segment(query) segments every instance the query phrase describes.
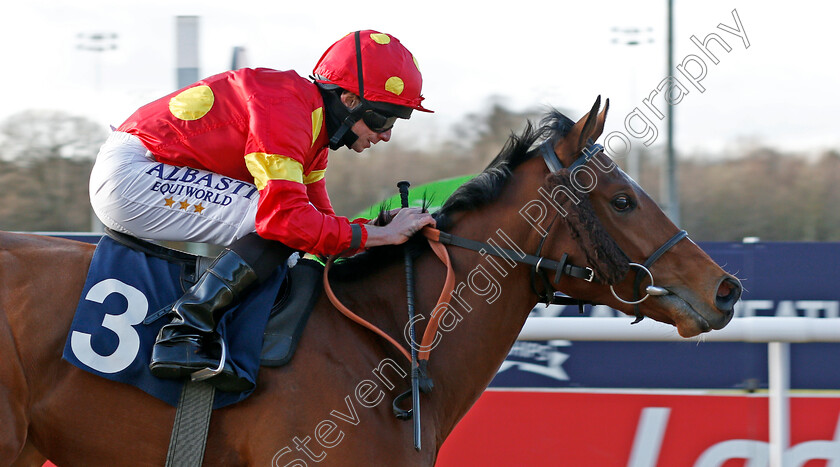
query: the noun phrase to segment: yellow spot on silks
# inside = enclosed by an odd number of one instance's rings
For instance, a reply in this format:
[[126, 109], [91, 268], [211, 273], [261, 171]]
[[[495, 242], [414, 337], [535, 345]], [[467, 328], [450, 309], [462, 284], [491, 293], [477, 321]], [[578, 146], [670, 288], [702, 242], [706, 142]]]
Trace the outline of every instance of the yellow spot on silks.
[[390, 92], [395, 93], [393, 94], [399, 95], [403, 92], [404, 88], [404, 83], [402, 79], [396, 76], [392, 76], [386, 81], [385, 85], [385, 89]]
[[419, 64], [415, 56], [412, 55], [412, 58], [415, 65], [418, 70], [419, 72], [420, 70]]
[[370, 35], [370, 38], [377, 43], [383, 45], [389, 44], [391, 39], [390, 38], [387, 34], [375, 33]]
[[312, 123], [312, 144], [314, 144], [320, 134], [323, 122], [323, 107], [319, 107], [313, 111], [311, 115]]
[[308, 184], [315, 183], [319, 181], [325, 177], [325, 170], [313, 170], [309, 174], [304, 176], [303, 181], [304, 179], [304, 184]]
[[190, 121], [199, 119], [208, 113], [212, 107], [214, 102], [214, 95], [210, 87], [205, 85], [200, 85], [185, 90], [169, 100], [169, 109], [173, 116], [181, 120]]
[[256, 186], [259, 190], [263, 190], [270, 180], [283, 180], [298, 183], [304, 183], [303, 176], [303, 167], [301, 163], [292, 158], [280, 155], [261, 153], [251, 153], [245, 156], [246, 167], [254, 177]]

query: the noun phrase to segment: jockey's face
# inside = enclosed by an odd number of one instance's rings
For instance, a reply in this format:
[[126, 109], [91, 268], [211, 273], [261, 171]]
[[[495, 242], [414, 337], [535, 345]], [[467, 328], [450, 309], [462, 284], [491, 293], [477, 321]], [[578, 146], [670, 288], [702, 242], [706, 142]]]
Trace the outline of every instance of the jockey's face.
[[[392, 129], [382, 132], [375, 132], [368, 127], [361, 118], [349, 129], [359, 138], [352, 144], [351, 149], [359, 153], [381, 141], [390, 141]], [[362, 103], [356, 94], [344, 91], [341, 96], [341, 100], [348, 109], [353, 109]]]
[[392, 129], [380, 133], [370, 130], [363, 120], [359, 120], [350, 128], [359, 138], [352, 144], [351, 149], [359, 153], [380, 141], [389, 141], [391, 137]]

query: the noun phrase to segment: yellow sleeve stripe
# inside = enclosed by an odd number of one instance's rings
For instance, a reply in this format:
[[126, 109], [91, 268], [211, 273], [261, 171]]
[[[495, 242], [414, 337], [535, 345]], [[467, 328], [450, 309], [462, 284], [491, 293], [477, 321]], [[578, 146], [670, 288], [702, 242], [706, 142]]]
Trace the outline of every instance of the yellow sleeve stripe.
[[304, 184], [309, 184], [317, 182], [324, 178], [326, 170], [313, 170], [308, 174], [304, 176], [303, 181]]
[[289, 157], [279, 155], [260, 153], [251, 153], [245, 156], [246, 166], [249, 171], [254, 177], [256, 186], [260, 191], [265, 187], [270, 180], [285, 180], [303, 184], [303, 168], [301, 163]]
[[323, 107], [319, 107], [313, 111], [311, 115], [312, 121], [312, 145], [314, 145], [320, 133], [322, 127], [323, 121]]

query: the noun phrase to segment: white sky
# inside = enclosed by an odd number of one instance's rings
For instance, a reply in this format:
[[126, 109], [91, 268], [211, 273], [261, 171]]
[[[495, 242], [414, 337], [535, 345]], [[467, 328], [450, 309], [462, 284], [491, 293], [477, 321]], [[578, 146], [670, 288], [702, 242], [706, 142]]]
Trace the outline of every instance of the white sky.
[[[0, 8], [0, 49], [3, 63], [0, 78], [0, 120], [24, 109], [55, 109], [88, 116], [104, 124], [118, 125], [136, 108], [175, 89], [175, 16], [200, 15], [200, 74], [205, 77], [228, 69], [233, 46], [245, 46], [249, 65], [294, 70], [306, 77], [324, 50], [342, 35], [355, 29], [372, 28], [395, 35], [416, 55], [424, 75], [425, 105], [436, 114], [415, 114], [411, 121], [398, 124], [395, 138], [440, 134], [466, 114], [481, 110], [491, 95], [504, 96], [511, 107], [553, 106], [569, 110], [574, 120], [587, 110], [598, 94], [612, 99], [607, 131], [624, 131], [624, 118], [665, 78], [666, 0], [578, 0], [474, 2], [428, 0], [407, 2], [267, 1], [217, 1], [146, 0], [142, 2], [27, 0], [7, 1]], [[729, 53], [712, 46], [721, 63], [708, 65], [702, 94], [677, 74], [690, 91], [675, 108], [677, 148], [690, 152], [702, 149], [736, 151], [750, 141], [805, 151], [840, 149], [840, 71], [837, 28], [840, 9], [835, 2], [735, 0], [675, 1], [675, 62], [699, 51], [688, 38], [716, 32], [733, 48]], [[79, 50], [78, 33], [117, 32], [117, 50], [100, 53]], [[634, 47], [613, 44], [615, 27], [651, 28], [653, 43]], [[732, 11], [736, 9], [750, 44], [747, 50], [739, 37], [716, 28], [721, 23], [735, 27]], [[661, 147], [665, 136], [665, 123], [654, 119], [660, 134], [653, 147]], [[95, 86], [97, 60], [101, 72], [100, 87]], [[641, 139], [631, 137], [632, 144], [641, 146]]]

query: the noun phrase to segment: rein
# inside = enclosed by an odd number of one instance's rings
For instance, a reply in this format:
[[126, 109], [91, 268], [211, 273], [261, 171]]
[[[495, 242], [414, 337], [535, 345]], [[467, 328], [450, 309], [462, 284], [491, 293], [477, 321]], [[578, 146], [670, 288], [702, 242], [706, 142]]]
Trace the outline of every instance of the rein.
[[[531, 288], [545, 304], [577, 304], [580, 308], [584, 302], [570, 297], [558, 296], [546, 274], [546, 270], [555, 272], [553, 283], [557, 283], [564, 274], [590, 282], [595, 278], [592, 268], [576, 266], [569, 263], [568, 254], [564, 253], [558, 261], [539, 256], [548, 234], [542, 237], [535, 255], [461, 237], [426, 226], [421, 232], [427, 239], [431, 248], [447, 269], [445, 284], [425, 330], [418, 350], [421, 372], [425, 373], [431, 351], [434, 346], [439, 321], [442, 313], [437, 312], [441, 304], [445, 302], [454, 289], [454, 273], [447, 249], [442, 245], [451, 245], [533, 266], [531, 270]], [[633, 286], [634, 297], [633, 301], [624, 300], [617, 295], [611, 284], [610, 289], [616, 299], [626, 304], [634, 305], [636, 323], [643, 319], [639, 304], [652, 295], [659, 296], [670, 294], [668, 290], [655, 286], [652, 273], [649, 268], [666, 252], [680, 241], [688, 236], [686, 231], [680, 230], [653, 253], [643, 264], [630, 263], [630, 267], [636, 267], [650, 278], [651, 284], [645, 288], [645, 296], [639, 300], [641, 283], [644, 278], [637, 270]], [[329, 257], [325, 268], [323, 280], [325, 292], [335, 307], [353, 321], [372, 331], [393, 345], [407, 360], [412, 361], [409, 351], [381, 329], [360, 317], [343, 305], [334, 293], [329, 283], [328, 274], [331, 266], [339, 255]], [[555, 172], [565, 168], [548, 140], [537, 147], [549, 170]], [[569, 166], [572, 170], [589, 161], [591, 157], [603, 150], [604, 147], [589, 140], [581, 155]], [[537, 274], [541, 277], [545, 290], [542, 294], [538, 292], [534, 282]], [[418, 346], [413, 340], [409, 345]], [[551, 225], [557, 220], [556, 215]]]
[[[329, 283], [328, 274], [331, 267], [338, 255], [334, 255], [327, 260], [323, 278], [324, 289], [331, 302], [343, 314], [355, 322], [372, 331], [386, 340], [405, 356], [407, 360], [411, 361], [410, 352], [389, 335], [374, 325], [360, 317], [343, 305], [334, 293]], [[441, 232], [436, 229], [426, 227], [421, 231], [428, 240], [431, 248], [447, 269], [444, 285], [437, 303], [443, 303], [454, 289], [455, 283], [454, 271], [452, 267], [448, 252], [437, 238]], [[418, 350], [418, 358], [421, 362], [421, 367], [426, 367], [434, 338], [437, 331], [440, 314], [433, 314], [425, 331]], [[411, 345], [418, 345], [412, 341]]]
[[[575, 266], [569, 262], [568, 254], [564, 253], [559, 261], [539, 256], [552, 226], [557, 219], [559, 212], [541, 239], [535, 255], [461, 237], [429, 227], [422, 228], [422, 232], [435, 254], [446, 267], [446, 275], [443, 288], [430, 317], [419, 346], [414, 340], [413, 326], [416, 319], [410, 318], [408, 324], [411, 334], [406, 334], [412, 353], [416, 351], [417, 361], [416, 375], [419, 379], [420, 390], [426, 394], [434, 387], [427, 370], [431, 351], [437, 343], [439, 321], [443, 315], [441, 307], [450, 298], [455, 286], [454, 272], [446, 245], [456, 246], [478, 252], [483, 255], [490, 255], [531, 266], [531, 289], [545, 304], [577, 304], [581, 311], [584, 301], [560, 295], [554, 288], [545, 271], [554, 271], [554, 284], [565, 275], [591, 282], [594, 277], [594, 271], [588, 267]], [[629, 263], [649, 275], [651, 284], [645, 288], [646, 297], [639, 299], [639, 290], [644, 276], [637, 271], [633, 287], [634, 301], [627, 301], [619, 297], [611, 284], [610, 289], [615, 297], [621, 302], [634, 305], [636, 318], [635, 323], [643, 319], [639, 304], [650, 296], [668, 295], [670, 291], [654, 285], [653, 275], [649, 268], [667, 251], [688, 235], [681, 229], [650, 256], [643, 264]], [[324, 290], [333, 305], [348, 318], [377, 334], [396, 348], [412, 365], [412, 378], [416, 377], [412, 356], [406, 348], [378, 327], [358, 316], [340, 302], [329, 284], [329, 271], [338, 255], [333, 255], [326, 263], [323, 279]], [[537, 147], [550, 172], [554, 173], [565, 168], [548, 140]], [[604, 148], [590, 139], [582, 153], [567, 169], [573, 170], [586, 163]], [[393, 403], [394, 414], [403, 421], [411, 418], [411, 411], [402, 410], [397, 406], [402, 400], [413, 394], [411, 390], [398, 396]], [[540, 293], [536, 286], [536, 275], [541, 277], [544, 292]], [[512, 241], [507, 245], [515, 246]]]
[[[546, 270], [554, 271], [554, 282], [558, 282], [564, 274], [590, 282], [594, 279], [594, 271], [588, 267], [575, 266], [569, 262], [568, 255], [564, 253], [559, 261], [545, 258], [539, 255], [548, 235], [542, 236], [536, 256], [486, 243], [460, 237], [426, 226], [421, 232], [427, 239], [432, 249], [447, 269], [444, 286], [425, 331], [418, 349], [418, 356], [421, 372], [425, 373], [430, 353], [435, 344], [434, 339], [437, 334], [438, 323], [442, 313], [435, 313], [451, 294], [455, 284], [454, 273], [447, 249], [442, 245], [451, 245], [533, 266], [531, 270], [531, 287], [537, 296], [548, 304], [553, 303], [575, 303], [580, 307], [583, 302], [569, 297], [558, 297], [546, 275]], [[328, 279], [331, 266], [339, 255], [333, 255], [326, 263], [323, 279], [324, 289], [332, 304], [343, 314], [353, 321], [372, 331], [393, 345], [407, 360], [411, 361], [411, 354], [392, 337], [371, 323], [358, 316], [341, 303], [332, 290]], [[549, 141], [540, 145], [539, 150], [549, 170], [553, 172], [564, 168]], [[573, 169], [585, 163], [604, 147], [589, 140], [581, 155], [569, 168]], [[539, 274], [546, 289], [542, 294], [537, 291], [534, 277]], [[417, 342], [409, 342], [411, 346], [416, 346]]]
[[[562, 276], [566, 275], [588, 281], [592, 281], [594, 274], [592, 268], [576, 266], [568, 262], [568, 254], [564, 254], [559, 261], [545, 258], [457, 236], [426, 226], [421, 232], [427, 239], [431, 248], [447, 269], [444, 285], [418, 349], [418, 357], [422, 371], [427, 366], [431, 350], [434, 348], [438, 325], [442, 313], [437, 312], [441, 304], [447, 302], [455, 286], [454, 270], [447, 250], [444, 245], [451, 245], [533, 266], [533, 270], [544, 274], [546, 269], [555, 272], [555, 281], [559, 281]], [[353, 321], [367, 328], [383, 338], [399, 350], [407, 360], [411, 360], [409, 352], [393, 338], [374, 325], [360, 317], [343, 305], [331, 289], [328, 278], [329, 270], [337, 256], [331, 256], [327, 262], [324, 274], [324, 290], [335, 307]], [[416, 346], [416, 342], [409, 343]]]

